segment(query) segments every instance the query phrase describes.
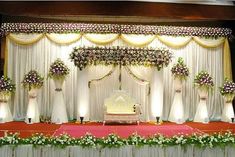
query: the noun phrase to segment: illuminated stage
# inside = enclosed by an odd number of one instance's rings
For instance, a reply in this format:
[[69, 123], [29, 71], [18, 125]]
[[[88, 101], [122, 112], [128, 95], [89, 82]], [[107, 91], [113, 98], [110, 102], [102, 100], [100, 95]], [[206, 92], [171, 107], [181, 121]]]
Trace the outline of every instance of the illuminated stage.
[[169, 122], [165, 122], [160, 125], [156, 125], [152, 123], [140, 123], [140, 125], [120, 125], [116, 124], [108, 125], [103, 126], [102, 123], [91, 122], [83, 124], [76, 123], [54, 124], [39, 123], [31, 124], [30, 125], [23, 122], [8, 122], [10, 123], [0, 124], [0, 136], [3, 136], [5, 132], [19, 132], [21, 137], [28, 137], [36, 133], [42, 133], [46, 135], [59, 135], [63, 133], [66, 133], [72, 136], [77, 138], [86, 134], [86, 133], [90, 133], [97, 137], [104, 137], [109, 134], [114, 133], [124, 138], [128, 137], [134, 133], [147, 137], [156, 134], [160, 133], [166, 136], [171, 136], [180, 134], [189, 135], [193, 133], [210, 133], [208, 134], [230, 131], [235, 133], [235, 124], [222, 122], [211, 122], [207, 124], [190, 122], [187, 122], [183, 124], [177, 124]]

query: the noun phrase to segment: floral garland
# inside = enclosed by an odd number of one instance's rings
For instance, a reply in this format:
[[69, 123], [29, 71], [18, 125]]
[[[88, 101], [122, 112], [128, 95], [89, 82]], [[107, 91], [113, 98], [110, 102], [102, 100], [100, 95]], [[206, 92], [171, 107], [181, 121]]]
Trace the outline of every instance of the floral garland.
[[228, 28], [210, 27], [194, 27], [172, 26], [167, 26], [145, 25], [131, 25], [109, 24], [99, 24], [77, 23], [3, 23], [0, 30], [0, 35], [3, 36], [9, 33], [106, 33], [129, 34], [146, 34], [144, 35], [152, 34], [161, 35], [184, 36], [197, 36], [212, 37], [216, 37], [231, 36], [232, 30]]
[[55, 60], [50, 66], [49, 72], [48, 76], [51, 78], [56, 79], [64, 79], [69, 73], [69, 69], [64, 63], [61, 59], [59, 59], [59, 58]]
[[7, 145], [18, 145], [31, 144], [34, 146], [46, 146], [50, 145], [63, 148], [67, 146], [75, 146], [75, 145], [83, 147], [92, 148], [118, 148], [123, 146], [127, 146], [127, 145], [140, 147], [145, 145], [152, 146], [158, 146], [163, 147], [180, 145], [182, 146], [193, 145], [204, 148], [207, 147], [213, 148], [218, 146], [223, 147], [229, 145], [235, 145], [235, 134], [229, 132], [223, 133], [225, 134], [219, 133], [215, 133], [210, 135], [208, 134], [203, 134], [181, 135], [175, 135], [171, 137], [164, 136], [160, 134], [157, 134], [147, 138], [141, 136], [135, 133], [127, 138], [121, 138], [114, 134], [110, 134], [106, 137], [102, 138], [98, 138], [88, 133], [84, 136], [80, 138], [75, 138], [71, 137], [67, 134], [62, 134], [59, 136], [45, 136], [42, 134], [36, 133], [30, 137], [24, 138], [20, 138], [18, 133], [7, 133], [4, 137], [0, 137], [0, 146]]
[[212, 87], [213, 89], [214, 84], [212, 78], [208, 73], [209, 72], [204, 71], [200, 71], [202, 72], [199, 72], [196, 76], [194, 80], [194, 84], [200, 88], [205, 88], [207, 90], [211, 89]]
[[70, 58], [75, 65], [76, 66], [81, 70], [85, 68], [86, 66], [91, 65], [103, 64], [106, 65], [136, 65], [153, 66], [157, 67], [158, 70], [162, 69], [164, 66], [168, 66], [170, 62], [172, 57], [172, 53], [169, 50], [165, 49], [154, 49], [140, 48], [138, 49], [132, 48], [117, 47], [109, 48], [89, 47], [87, 48], [74, 48], [71, 54], [70, 53]]
[[183, 58], [179, 57], [177, 62], [178, 63], [174, 65], [171, 70], [172, 73], [175, 78], [178, 78], [182, 80], [182, 79], [186, 79], [189, 75], [189, 69], [184, 63], [184, 62]]
[[1, 95], [9, 95], [14, 92], [16, 88], [11, 79], [7, 77], [3, 76], [0, 78], [0, 91]]
[[219, 87], [221, 95], [225, 98], [227, 102], [232, 102], [235, 96], [235, 83], [227, 78], [225, 78], [224, 83], [222, 87]]
[[24, 77], [24, 78], [22, 82], [23, 87], [29, 90], [31, 90], [33, 88], [41, 88], [43, 85], [43, 78], [37, 71], [33, 70], [29, 71]]

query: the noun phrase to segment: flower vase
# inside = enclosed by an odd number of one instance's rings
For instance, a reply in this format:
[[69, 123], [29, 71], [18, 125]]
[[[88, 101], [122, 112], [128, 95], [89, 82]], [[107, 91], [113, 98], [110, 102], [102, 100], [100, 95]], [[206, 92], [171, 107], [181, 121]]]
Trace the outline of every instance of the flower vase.
[[184, 108], [182, 98], [182, 79], [178, 78], [175, 78], [174, 81], [174, 88], [175, 92], [172, 105], [171, 108], [168, 120], [172, 122], [174, 122], [178, 124], [183, 124], [181, 123], [185, 122], [184, 115]]
[[37, 98], [38, 90], [40, 89], [36, 88], [31, 88], [28, 93], [29, 97], [28, 107], [27, 110], [26, 121], [25, 119], [26, 123], [30, 124], [35, 123], [36, 123], [40, 122], [39, 105], [38, 107]]
[[52, 79], [54, 80], [55, 88], [56, 86], [55, 93], [53, 101], [53, 106], [51, 120], [52, 123], [56, 123], [59, 124], [68, 122], [67, 112], [66, 111], [66, 107], [63, 94], [62, 90], [62, 86], [64, 81], [64, 79]]
[[6, 93], [4, 92], [0, 92], [0, 123], [3, 123], [13, 121], [13, 118], [9, 107], [8, 102], [10, 98], [11, 94]]
[[208, 123], [209, 121], [209, 119], [207, 107], [208, 91], [208, 89], [204, 88], [200, 88], [198, 89], [199, 99], [200, 97], [199, 103], [197, 107], [196, 113], [193, 121], [196, 122]]
[[232, 104], [232, 100], [234, 100], [229, 97], [225, 97], [227, 96], [224, 97], [225, 101], [224, 107], [222, 113], [221, 121], [228, 122], [232, 123], [230, 122], [232, 122], [232, 118], [234, 118], [234, 112]]

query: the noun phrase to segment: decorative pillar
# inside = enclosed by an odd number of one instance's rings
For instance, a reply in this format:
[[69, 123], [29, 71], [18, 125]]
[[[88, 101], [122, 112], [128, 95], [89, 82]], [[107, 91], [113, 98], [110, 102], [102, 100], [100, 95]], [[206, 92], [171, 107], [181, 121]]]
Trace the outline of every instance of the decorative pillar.
[[151, 86], [150, 97], [151, 111], [150, 120], [155, 120], [157, 116], [161, 118], [162, 114], [163, 104], [163, 74], [163, 70], [158, 71], [156, 67], [154, 67], [151, 81]]
[[228, 122], [232, 122], [232, 118], [234, 118], [234, 112], [232, 104], [232, 100], [227, 100], [225, 96], [225, 102], [224, 107], [222, 113], [221, 121]]
[[174, 122], [180, 124], [184, 122], [185, 122], [184, 115], [184, 110], [182, 98], [182, 79], [178, 78], [175, 78], [174, 81], [174, 88], [175, 92], [173, 101], [170, 112], [168, 120], [172, 122]]
[[193, 121], [196, 122], [208, 123], [209, 121], [209, 119], [207, 107], [208, 91], [207, 89], [203, 88], [199, 88], [198, 90], [199, 96], [200, 98], [199, 103], [197, 107], [196, 113]]
[[38, 88], [31, 88], [28, 93], [29, 97], [28, 107], [27, 110], [26, 121], [25, 119], [26, 123], [36, 123], [40, 122], [39, 108], [38, 105], [37, 100]]
[[55, 93], [53, 101], [53, 106], [51, 119], [52, 123], [56, 123], [59, 124], [68, 122], [67, 112], [66, 111], [66, 107], [64, 99], [64, 96], [62, 90], [62, 86], [64, 82], [64, 79], [53, 79], [56, 89], [55, 88]]
[[78, 94], [77, 100], [78, 104], [77, 109], [78, 113], [77, 118], [78, 121], [80, 118], [80, 117], [84, 117], [84, 121], [89, 120], [89, 95], [88, 78], [88, 67], [87, 67], [82, 70], [78, 70], [78, 90], [77, 94]]
[[3, 123], [13, 121], [13, 118], [8, 104], [8, 100], [9, 100], [11, 95], [9, 94], [3, 93], [5, 92], [0, 92], [0, 123]]

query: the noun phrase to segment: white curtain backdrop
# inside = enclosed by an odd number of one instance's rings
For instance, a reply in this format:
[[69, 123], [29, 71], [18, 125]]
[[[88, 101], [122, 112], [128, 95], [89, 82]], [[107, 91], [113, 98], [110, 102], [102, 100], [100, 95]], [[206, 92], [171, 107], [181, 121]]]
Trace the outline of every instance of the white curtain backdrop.
[[[61, 58], [70, 69], [71, 71], [63, 86], [63, 89], [69, 120], [77, 118], [78, 92], [82, 92], [82, 87], [78, 87], [78, 70], [69, 59], [69, 55], [74, 47], [87, 46], [104, 46], [105, 42], [95, 44], [96, 41], [91, 42], [87, 36], [82, 36], [80, 39], [73, 43], [65, 44], [59, 44], [46, 37], [43, 37], [35, 43], [30, 45], [23, 45], [17, 44], [10, 39], [7, 40], [8, 58], [7, 62], [8, 70], [7, 72], [9, 77], [16, 83], [16, 91], [11, 106], [15, 120], [19, 120], [25, 118], [28, 101], [27, 92], [21, 85], [22, 78], [29, 70], [34, 69], [41, 73], [46, 78], [37, 98], [41, 115], [47, 116], [51, 116], [52, 106], [52, 102], [54, 94], [54, 84], [52, 80], [47, 79], [47, 75], [50, 64], [57, 58]], [[164, 88], [164, 94], [162, 119], [167, 120], [170, 110], [173, 98], [173, 80], [170, 69], [177, 60], [178, 57], [182, 57], [190, 70], [190, 76], [187, 81], [183, 84], [183, 101], [185, 113], [185, 118], [191, 120], [193, 119], [199, 99], [197, 91], [193, 85], [193, 80], [196, 74], [202, 70], [207, 70], [212, 76], [215, 83], [215, 87], [213, 92], [209, 93], [208, 108], [209, 116], [211, 120], [216, 120], [220, 119], [223, 105], [223, 100], [219, 93], [218, 87], [223, 83], [223, 45], [213, 48], [204, 48], [197, 44], [194, 40], [190, 41], [187, 45], [181, 48], [171, 48], [163, 44], [158, 38], [154, 38], [147, 47], [155, 48], [164, 47], [170, 49], [173, 53], [174, 56], [173, 61], [168, 67], [163, 70]], [[113, 90], [118, 90], [118, 83], [119, 69], [117, 68], [113, 73], [113, 74], [99, 82], [93, 82], [89, 90], [90, 95], [89, 106], [86, 106], [88, 112], [86, 114], [86, 119], [95, 120], [103, 120], [103, 102], [106, 97], [110, 96]], [[141, 104], [143, 111], [142, 120], [148, 120], [149, 112], [149, 106], [148, 85], [136, 80], [125, 71], [125, 68], [122, 68], [122, 88], [127, 91]], [[111, 70], [113, 66], [88, 67], [88, 81], [94, 79], [101, 78]], [[152, 68], [134, 67], [130, 67], [130, 69], [135, 75], [142, 79], [149, 81], [151, 78], [152, 72]], [[110, 43], [105, 45], [106, 47], [113, 46], [131, 46], [119, 38]], [[20, 38], [29, 38], [29, 36], [21, 33]], [[170, 38], [168, 39], [177, 42], [178, 38]], [[186, 36], [184, 42], [190, 40]], [[138, 36], [132, 36], [129, 38], [138, 38]]]

